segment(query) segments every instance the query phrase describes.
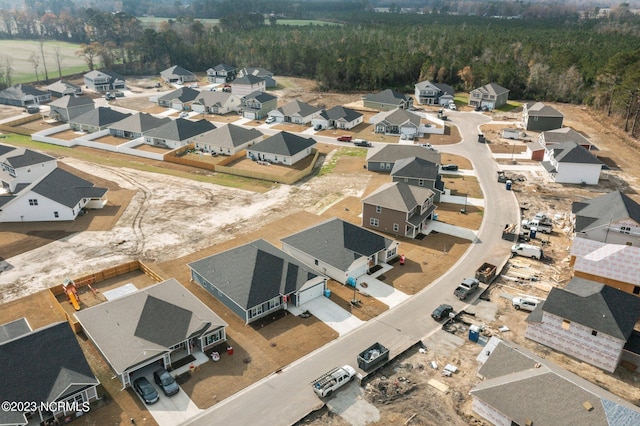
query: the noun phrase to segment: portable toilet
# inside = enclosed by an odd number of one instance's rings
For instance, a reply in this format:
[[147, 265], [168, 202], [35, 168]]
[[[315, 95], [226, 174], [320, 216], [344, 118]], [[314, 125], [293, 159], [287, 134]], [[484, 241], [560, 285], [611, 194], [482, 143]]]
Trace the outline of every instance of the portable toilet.
[[471, 325], [469, 329], [469, 340], [474, 342], [478, 342], [479, 337], [480, 333], [480, 329], [479, 326], [475, 325]]
[[510, 191], [512, 188], [512, 182], [511, 180], [507, 180], [506, 183], [506, 190]]
[[324, 296], [328, 298], [330, 298], [331, 294], [331, 290], [329, 289], [325, 289], [324, 292]]
[[348, 277], [346, 281], [346, 284], [353, 287], [356, 287], [356, 279], [352, 277]]
[[537, 227], [531, 227], [530, 230], [529, 235], [531, 239], [535, 239], [536, 237], [537, 231]]

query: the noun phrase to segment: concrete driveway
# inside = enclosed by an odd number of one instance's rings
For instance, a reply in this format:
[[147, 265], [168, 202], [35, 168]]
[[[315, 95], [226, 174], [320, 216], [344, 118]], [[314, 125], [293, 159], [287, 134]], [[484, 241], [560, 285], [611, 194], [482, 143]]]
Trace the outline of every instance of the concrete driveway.
[[335, 330], [341, 337], [366, 323], [359, 319], [333, 302], [328, 298], [320, 296], [300, 306], [300, 309], [307, 310], [317, 318]]
[[[357, 279], [357, 288], [361, 293], [365, 293], [373, 297], [386, 304], [390, 308], [394, 307], [410, 297], [410, 296], [377, 279], [367, 275], [363, 275]], [[364, 283], [367, 287], [363, 286]]]

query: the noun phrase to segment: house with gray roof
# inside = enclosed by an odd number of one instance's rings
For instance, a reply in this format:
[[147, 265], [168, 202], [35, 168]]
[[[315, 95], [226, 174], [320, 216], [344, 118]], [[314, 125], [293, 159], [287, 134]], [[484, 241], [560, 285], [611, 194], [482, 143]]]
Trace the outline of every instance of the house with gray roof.
[[393, 110], [397, 108], [402, 109], [410, 109], [413, 105], [413, 97], [401, 93], [391, 89], [387, 89], [374, 94], [368, 94], [362, 97], [364, 107], [384, 111]]
[[60, 80], [45, 87], [46, 89], [51, 95], [59, 98], [65, 96], [82, 95], [82, 88], [79, 86], [64, 80]]
[[157, 104], [162, 107], [174, 109], [180, 111], [189, 110], [191, 104], [197, 97], [201, 95], [201, 91], [188, 87], [181, 87], [177, 89], [159, 97], [156, 100]]
[[260, 131], [254, 128], [247, 128], [231, 124], [229, 124], [198, 135], [194, 137], [192, 141], [196, 150], [208, 153], [224, 155], [233, 155], [263, 140], [264, 136]]
[[507, 104], [508, 98], [509, 90], [495, 83], [490, 83], [475, 89], [470, 92], [469, 101], [469, 106], [476, 107], [476, 106], [485, 107], [491, 110], [502, 107]]
[[175, 65], [160, 72], [160, 75], [163, 80], [168, 83], [172, 83], [183, 84], [189, 82], [196, 82], [197, 78], [195, 74], [189, 71], [178, 65]]
[[39, 179], [54, 170], [57, 166], [57, 161], [54, 157], [26, 148], [4, 145], [0, 145], [0, 179], [3, 189], [10, 192], [14, 192], [17, 186], [23, 184], [29, 184]]
[[259, 239], [188, 264], [193, 281], [199, 284], [248, 324], [273, 312], [287, 308], [289, 304], [299, 307], [305, 303], [324, 294], [327, 278], [310, 267], [262, 239]]
[[619, 191], [615, 191], [583, 201], [574, 201], [572, 205], [572, 212], [574, 216], [574, 229], [576, 238], [592, 240], [612, 244], [640, 246], [640, 204], [629, 196]]
[[173, 363], [182, 358], [195, 352], [203, 352], [207, 349], [226, 341], [226, 331], [227, 323], [177, 281], [173, 278], [74, 313], [84, 332], [108, 363], [124, 387], [130, 386], [138, 371], [149, 365], [159, 364], [170, 370]]
[[238, 96], [245, 96], [253, 92], [258, 91], [262, 92], [266, 90], [266, 82], [264, 78], [259, 77], [252, 75], [245, 75], [245, 76], [237, 78], [230, 83], [232, 93]]
[[171, 121], [171, 119], [167, 117], [157, 117], [147, 113], [140, 112], [109, 125], [109, 130], [110, 134], [117, 137], [121, 137], [129, 139], [136, 139], [143, 136], [152, 130], [161, 126]]
[[111, 124], [122, 120], [132, 115], [131, 113], [125, 113], [112, 109], [109, 107], [98, 107], [73, 118], [69, 122], [71, 130], [92, 133], [106, 129]]
[[219, 91], [202, 91], [191, 103], [191, 109], [196, 112], [203, 114], [211, 114], [222, 115], [230, 113], [236, 113], [240, 111], [242, 106], [242, 98], [231, 93]]
[[580, 133], [569, 127], [563, 127], [541, 132], [538, 138], [540, 144], [545, 147], [567, 142], [574, 142], [589, 151], [598, 151], [597, 147], [590, 142], [587, 138]]
[[91, 90], [101, 93], [117, 90], [126, 90], [127, 88], [125, 79], [119, 74], [109, 70], [93, 70], [83, 75], [85, 87]]
[[435, 83], [428, 81], [422, 81], [414, 85], [415, 91], [414, 96], [418, 104], [423, 105], [436, 105], [445, 106], [454, 101], [455, 92], [451, 86], [443, 83]]
[[242, 77], [246, 75], [253, 75], [257, 77], [263, 78], [265, 81], [266, 88], [272, 88], [277, 86], [276, 80], [273, 78], [274, 74], [270, 71], [264, 68], [258, 67], [248, 67], [241, 69], [238, 73], [238, 77]]
[[158, 127], [151, 130], [144, 135], [144, 143], [150, 145], [166, 148], [175, 149], [192, 143], [197, 136], [215, 129], [215, 125], [208, 121], [203, 119], [197, 121], [193, 121], [181, 118], [170, 121]]
[[13, 86], [0, 91], [0, 104], [23, 107], [30, 105], [37, 105], [51, 101], [51, 94], [48, 92], [44, 92], [32, 86], [21, 84], [17, 84]]
[[428, 188], [395, 181], [383, 185], [362, 200], [362, 226], [377, 231], [410, 238], [416, 238], [431, 219], [436, 208], [434, 204], [434, 192]]
[[604, 164], [585, 148], [574, 142], [564, 142], [545, 147], [545, 152], [542, 164], [543, 168], [547, 171], [552, 179], [558, 183], [597, 185], [599, 181], [600, 174]]
[[441, 178], [438, 165], [422, 158], [414, 157], [408, 157], [396, 161], [391, 171], [392, 182], [403, 182], [409, 185], [413, 185], [418, 187], [430, 189], [434, 192], [434, 201], [439, 202], [441, 193], [444, 193], [445, 187], [444, 183]]
[[552, 130], [561, 128], [562, 127], [564, 115], [554, 108], [541, 102], [527, 102], [523, 107], [523, 111], [522, 116], [524, 128], [527, 130], [539, 132]]
[[47, 174], [29, 183], [18, 184], [10, 194], [0, 196], [0, 222], [72, 221], [86, 209], [102, 209], [107, 202], [106, 195], [108, 190], [105, 188], [95, 187], [94, 184], [60, 168], [56, 168]]
[[525, 337], [558, 351], [565, 353], [609, 372], [614, 372], [621, 359], [624, 347], [633, 333], [640, 333], [633, 328], [640, 317], [640, 298], [604, 284], [582, 278], [575, 277], [563, 288], [552, 288], [546, 300], [537, 307], [529, 316]]
[[243, 118], [257, 120], [267, 116], [268, 112], [276, 108], [277, 106], [277, 97], [271, 94], [260, 91], [256, 91], [242, 97], [242, 102], [241, 111]]
[[420, 127], [421, 120], [421, 116], [406, 110], [400, 109], [395, 109], [393, 110], [381, 112], [371, 117], [369, 121], [374, 127], [374, 132], [392, 136], [405, 135], [410, 139], [423, 134]]
[[78, 96], [73, 95], [61, 97], [55, 100], [49, 104], [50, 108], [49, 117], [58, 121], [68, 122], [72, 119], [94, 109], [95, 107], [95, 103], [92, 98], [85, 96]]
[[364, 116], [359, 112], [352, 109], [341, 106], [334, 106], [328, 110], [324, 110], [317, 116], [311, 120], [311, 125], [314, 127], [319, 126], [323, 129], [328, 129], [330, 128], [348, 130], [352, 129], [363, 122]]
[[567, 425], [571, 424], [607, 426], [614, 425], [631, 425], [640, 423], [640, 409], [629, 402], [562, 368], [547, 359], [538, 356], [521, 346], [492, 337], [478, 356], [478, 361], [482, 363], [477, 375], [483, 380], [471, 390], [473, 411], [491, 424], [500, 425]]
[[441, 165], [441, 157], [438, 151], [432, 150], [416, 145], [394, 144], [386, 144], [379, 148], [369, 150], [366, 157], [367, 168], [371, 171], [390, 173], [394, 167], [395, 163], [400, 160], [414, 157], [422, 159], [437, 165]]
[[25, 317], [20, 318], [5, 324], [0, 325], [0, 344], [16, 338], [31, 332], [32, 329], [28, 321]]
[[372, 231], [337, 218], [333, 218], [287, 237], [281, 240], [283, 251], [291, 255], [322, 274], [344, 284], [351, 278], [356, 279], [366, 274], [369, 270], [377, 265], [385, 263], [398, 257], [398, 242]]
[[[73, 419], [90, 409], [90, 403], [98, 399], [97, 387], [100, 383], [95, 377], [69, 324], [65, 321], [51, 324], [32, 331], [28, 324], [10, 339], [0, 342], [0, 357], [3, 367], [0, 371], [0, 384], [3, 400], [12, 401], [32, 402], [37, 406], [35, 411], [23, 411], [3, 409], [0, 413], [0, 425], [57, 424], [65, 423], [67, 418]], [[40, 410], [42, 403], [60, 408], [54, 411]]]
[[312, 154], [317, 142], [311, 138], [307, 138], [283, 131], [267, 138], [247, 148], [247, 157], [253, 160], [264, 162], [277, 164], [292, 165]]
[[322, 108], [310, 105], [299, 100], [293, 100], [285, 105], [269, 112], [268, 113], [269, 117], [273, 117], [277, 123], [310, 124], [313, 118], [317, 117], [322, 113]]
[[207, 79], [209, 83], [222, 84], [228, 83], [234, 80], [237, 76], [238, 72], [236, 67], [225, 63], [220, 63], [214, 67], [210, 68], [206, 71], [207, 75]]

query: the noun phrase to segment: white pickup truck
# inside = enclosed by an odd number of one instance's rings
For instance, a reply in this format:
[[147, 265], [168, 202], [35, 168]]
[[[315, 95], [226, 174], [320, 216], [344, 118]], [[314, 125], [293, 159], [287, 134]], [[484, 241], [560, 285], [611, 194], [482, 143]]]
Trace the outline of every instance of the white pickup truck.
[[523, 220], [521, 224], [523, 229], [528, 229], [535, 228], [539, 231], [548, 234], [552, 234], [553, 226], [551, 222], [545, 222], [534, 219], [530, 220]]
[[324, 374], [315, 380], [311, 382], [314, 392], [321, 397], [328, 397], [336, 390], [345, 384], [354, 379], [356, 372], [354, 368], [348, 365], [343, 365], [345, 366], [335, 368]]

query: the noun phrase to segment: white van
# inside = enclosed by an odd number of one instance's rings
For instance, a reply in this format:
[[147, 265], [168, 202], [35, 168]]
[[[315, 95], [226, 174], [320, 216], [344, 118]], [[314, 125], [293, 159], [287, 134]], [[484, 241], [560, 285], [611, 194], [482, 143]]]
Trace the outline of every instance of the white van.
[[538, 260], [542, 260], [543, 254], [542, 250], [540, 247], [528, 244], [514, 244], [511, 249], [512, 255], [517, 255], [525, 257], [534, 258]]
[[531, 312], [536, 308], [540, 301], [535, 299], [529, 298], [514, 297], [512, 300], [513, 307], [517, 310], [523, 310]]

